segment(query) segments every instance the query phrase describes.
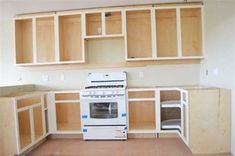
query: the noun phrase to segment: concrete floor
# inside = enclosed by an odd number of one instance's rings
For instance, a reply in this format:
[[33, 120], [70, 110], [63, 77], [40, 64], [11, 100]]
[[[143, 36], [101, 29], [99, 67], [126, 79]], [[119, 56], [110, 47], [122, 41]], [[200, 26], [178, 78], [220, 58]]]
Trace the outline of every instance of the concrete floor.
[[[84, 141], [81, 139], [50, 139], [45, 142], [31, 152], [26, 155], [29, 156], [194, 156], [187, 147], [182, 141], [181, 139], [175, 138], [162, 138], [160, 139], [129, 139], [126, 141]], [[218, 155], [202, 155], [205, 156], [230, 156], [230, 154], [220, 154]]]

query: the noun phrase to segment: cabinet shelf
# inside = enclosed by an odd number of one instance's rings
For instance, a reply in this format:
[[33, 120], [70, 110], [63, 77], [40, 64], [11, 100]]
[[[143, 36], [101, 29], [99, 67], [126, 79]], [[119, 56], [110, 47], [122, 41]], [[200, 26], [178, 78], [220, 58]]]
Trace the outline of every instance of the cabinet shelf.
[[167, 101], [162, 101], [161, 104], [161, 108], [181, 108], [181, 102], [177, 100], [169, 100]]
[[166, 130], [173, 130], [177, 129], [181, 131], [181, 119], [172, 119], [168, 120], [162, 121], [161, 125], [161, 129]]

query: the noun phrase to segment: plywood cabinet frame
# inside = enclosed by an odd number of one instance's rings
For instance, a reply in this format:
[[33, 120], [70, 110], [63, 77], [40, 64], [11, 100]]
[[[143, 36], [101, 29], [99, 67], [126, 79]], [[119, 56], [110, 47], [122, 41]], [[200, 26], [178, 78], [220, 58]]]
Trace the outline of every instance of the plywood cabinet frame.
[[[157, 111], [158, 107], [157, 109], [156, 98], [156, 89], [154, 88], [134, 88], [132, 89], [128, 89], [127, 92], [127, 118], [128, 132], [129, 134], [134, 133], [132, 134], [145, 133], [151, 133], [149, 134], [156, 133], [154, 134], [158, 133], [158, 119], [157, 121], [158, 116], [157, 112], [159, 111]], [[129, 110], [129, 106], [131, 102], [153, 102], [154, 104], [154, 108], [155, 108], [154, 112], [155, 112], [154, 116], [155, 124], [155, 129], [151, 129], [151, 130], [149, 129], [137, 130], [131, 130], [130, 127], [130, 122], [129, 124], [130, 119]], [[128, 92], [150, 92], [148, 91], [154, 92], [154, 97], [148, 98], [129, 98], [128, 96]], [[147, 103], [146, 105], [148, 105]]]
[[[177, 130], [161, 130], [161, 126], [157, 127], [159, 128], [158, 131], [160, 133], [176, 133], [180, 136], [187, 146], [189, 146], [189, 114], [188, 97], [188, 91], [183, 89], [177, 88], [157, 88], [156, 90], [157, 98], [156, 96], [157, 105], [158, 109], [156, 110], [158, 111], [157, 114], [159, 114], [159, 118], [157, 119], [160, 124], [161, 122], [161, 103], [160, 92], [163, 91], [176, 91], [180, 93], [180, 107], [181, 125], [181, 132], [180, 132]], [[185, 106], [185, 110], [183, 106], [183, 104]], [[184, 124], [184, 120], [185, 122], [187, 124]], [[184, 131], [185, 130], [187, 131]]]
[[[146, 6], [124, 7], [96, 9], [81, 10], [75, 11], [71, 11], [51, 12], [47, 14], [33, 14], [26, 16], [17, 16], [14, 20], [32, 19], [33, 27], [33, 63], [19, 63], [18, 65], [16, 60], [15, 63], [18, 66], [46, 65], [69, 64], [74, 64], [85, 63], [86, 56], [85, 47], [85, 40], [97, 38], [123, 38], [124, 42], [125, 54], [125, 58], [126, 62], [133, 61], [150, 61], [173, 60], [181, 60], [204, 59], [204, 20], [203, 5], [179, 5], [163, 6], [150, 5]], [[128, 58], [127, 30], [126, 13], [128, 11], [139, 11], [143, 10], [150, 10], [151, 26], [151, 56], [144, 58]], [[58, 18], [61, 16], [77, 15], [80, 14], [81, 16], [82, 40], [82, 60], [76, 61], [60, 61], [59, 36], [59, 24]], [[164, 9], [177, 9], [177, 57], [159, 57], [157, 51], [157, 46], [158, 48], [157, 42], [156, 19], [156, 13], [155, 15], [156, 10], [160, 10]], [[180, 10], [185, 8], [200, 8], [201, 10], [202, 38], [201, 42], [202, 46], [202, 51], [200, 56], [182, 56], [181, 20], [180, 14]], [[54, 17], [54, 28], [55, 34], [54, 32], [55, 44], [55, 61], [51, 62], [37, 62], [37, 56], [36, 33], [36, 19], [45, 17]], [[106, 29], [105, 18], [105, 12], [121, 12], [122, 32], [121, 34], [106, 34], [105, 27]], [[101, 22], [102, 34], [98, 35], [88, 36], [86, 34], [86, 14], [90, 13], [101, 13]]]
[[[20, 154], [24, 152], [37, 143], [47, 136], [49, 134], [46, 134], [45, 119], [44, 102], [44, 95], [46, 94], [41, 94], [42, 93], [38, 94], [33, 94], [22, 96], [17, 97], [13, 99], [15, 115], [16, 134], [16, 138], [17, 154]], [[20, 136], [18, 118], [18, 113], [22, 112], [25, 111], [29, 111], [30, 127], [31, 138], [31, 142], [30, 144], [23, 148], [21, 147], [20, 142]], [[33, 113], [34, 108], [36, 108], [39, 107], [41, 108], [42, 118], [42, 128], [43, 134], [40, 138], [36, 139], [35, 137], [34, 116], [34, 111]], [[17, 109], [17, 100], [25, 99], [34, 97], [36, 96], [40, 96], [41, 98], [41, 99], [40, 103], [36, 103], [31, 105], [20, 108]]]
[[71, 91], [54, 91], [50, 92], [47, 94], [48, 100], [48, 113], [50, 114], [49, 119], [49, 128], [50, 134], [82, 134], [82, 132], [77, 130], [73, 131], [73, 130], [66, 131], [68, 130], [58, 130], [57, 127], [56, 110], [56, 104], [66, 104], [64, 105], [71, 103], [80, 103], [80, 100], [55, 100], [55, 94], [67, 94], [71, 93], [80, 94], [80, 91], [78, 90], [73, 90]]

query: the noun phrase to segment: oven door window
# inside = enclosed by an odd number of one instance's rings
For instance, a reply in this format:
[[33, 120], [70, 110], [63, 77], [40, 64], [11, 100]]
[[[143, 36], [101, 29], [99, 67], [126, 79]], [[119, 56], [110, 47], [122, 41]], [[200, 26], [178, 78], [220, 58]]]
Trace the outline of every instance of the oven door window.
[[98, 103], [99, 102], [95, 103], [90, 103], [90, 118], [104, 119], [111, 118], [118, 118], [118, 103], [116, 102], [102, 102]]

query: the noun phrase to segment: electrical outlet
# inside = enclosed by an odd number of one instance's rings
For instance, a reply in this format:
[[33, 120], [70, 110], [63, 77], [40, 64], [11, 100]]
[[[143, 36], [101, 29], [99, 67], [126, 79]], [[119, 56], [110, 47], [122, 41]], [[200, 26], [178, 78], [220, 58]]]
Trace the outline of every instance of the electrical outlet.
[[139, 74], [139, 78], [142, 79], [143, 79], [144, 75], [142, 71], [140, 71]]
[[214, 68], [213, 71], [214, 76], [218, 76], [219, 75], [219, 71], [218, 68]]
[[60, 75], [60, 80], [63, 81], [65, 81], [65, 75], [63, 74]]
[[49, 81], [49, 76], [47, 75], [42, 75], [42, 81], [46, 81], [44, 82]]

